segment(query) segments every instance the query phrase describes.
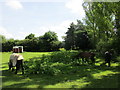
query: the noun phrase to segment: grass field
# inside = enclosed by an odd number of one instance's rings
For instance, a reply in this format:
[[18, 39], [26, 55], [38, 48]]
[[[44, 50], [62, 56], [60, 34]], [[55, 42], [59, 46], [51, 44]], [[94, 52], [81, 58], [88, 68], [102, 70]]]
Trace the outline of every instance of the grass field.
[[[21, 73], [20, 71], [17, 75], [12, 72], [8, 70], [8, 64], [9, 57], [11, 53], [12, 52], [3, 52], [2, 55], [2, 63], [1, 68], [2, 66], [1, 72], [2, 70], [2, 77], [1, 75], [2, 81], [2, 88], [71, 88], [69, 89], [78, 88], [118, 88], [120, 84], [119, 83], [119, 76], [120, 72], [118, 68], [120, 66], [118, 62], [117, 63], [113, 63], [112, 62], [111, 67], [102, 67], [98, 66], [100, 65], [99, 59], [97, 59], [96, 64], [95, 66], [88, 65], [72, 66], [66, 65], [66, 68], [62, 71], [66, 73], [61, 73], [57, 75], [52, 76], [48, 75], [42, 75], [38, 74], [38, 75], [33, 74], [29, 75], [21, 75]], [[22, 53], [23, 57], [24, 55], [25, 61], [29, 61], [29, 59], [35, 57], [39, 57], [43, 54], [47, 55], [52, 53], [44, 52], [26, 52]]]

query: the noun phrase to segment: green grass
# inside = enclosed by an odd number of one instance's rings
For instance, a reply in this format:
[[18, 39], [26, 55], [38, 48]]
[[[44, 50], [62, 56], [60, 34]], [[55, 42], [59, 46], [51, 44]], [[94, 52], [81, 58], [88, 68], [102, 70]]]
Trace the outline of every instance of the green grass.
[[[101, 67], [99, 66], [102, 61], [103, 60], [98, 59], [96, 60], [97, 62], [95, 66], [88, 65], [70, 66], [72, 65], [59, 64], [58, 68], [59, 67], [64, 67], [63, 71], [64, 72], [53, 76], [47, 75], [37, 75], [33, 74], [29, 75], [21, 75], [21, 73], [20, 71], [17, 75], [12, 72], [8, 70], [8, 65], [7, 65], [11, 52], [3, 52], [2, 55], [2, 74], [1, 79], [2, 77], [2, 87], [5, 88], [72, 88], [70, 89], [77, 88], [118, 88], [119, 84], [118, 79], [119, 79], [118, 76], [120, 73], [119, 69], [118, 71], [119, 66], [120, 66], [118, 62], [117, 63], [113, 63], [112, 62], [111, 67]], [[24, 56], [26, 62], [27, 61], [31, 59], [29, 58], [39, 57], [44, 54], [46, 55], [50, 55], [52, 53], [44, 52], [26, 52], [21, 54]]]

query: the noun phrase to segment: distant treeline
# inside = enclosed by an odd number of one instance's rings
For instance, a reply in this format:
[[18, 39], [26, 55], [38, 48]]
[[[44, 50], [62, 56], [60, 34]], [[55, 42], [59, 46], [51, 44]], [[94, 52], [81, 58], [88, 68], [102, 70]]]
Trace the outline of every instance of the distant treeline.
[[12, 50], [13, 46], [23, 46], [24, 50], [24, 51], [33, 52], [49, 51], [55, 51], [59, 50], [60, 46], [61, 46], [61, 42], [59, 41], [57, 36], [55, 32], [50, 31], [46, 32], [43, 36], [37, 37], [36, 38], [34, 33], [33, 35], [32, 33], [27, 36], [26, 36], [24, 40], [19, 40], [9, 39], [7, 40], [4, 36], [0, 36], [2, 37], [2, 50], [3, 52], [7, 52]]

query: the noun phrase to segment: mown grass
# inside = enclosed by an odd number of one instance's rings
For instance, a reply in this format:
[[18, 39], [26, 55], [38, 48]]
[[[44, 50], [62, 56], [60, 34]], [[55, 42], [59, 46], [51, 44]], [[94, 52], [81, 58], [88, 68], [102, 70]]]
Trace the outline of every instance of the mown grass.
[[[119, 76], [120, 72], [119, 69], [120, 65], [119, 62], [115, 63], [112, 62], [111, 65], [111, 67], [105, 67], [107, 66], [100, 67], [100, 65], [103, 61], [103, 60], [96, 58], [96, 62], [95, 66], [91, 65], [73, 65], [61, 63], [57, 64], [57, 66], [55, 67], [59, 68], [63, 68], [62, 69], [61, 73], [54, 75], [35, 74], [21, 75], [21, 72], [20, 72], [16, 75], [12, 72], [8, 70], [8, 65], [7, 65], [11, 52], [3, 52], [2, 55], [2, 77], [1, 75], [2, 81], [2, 87], [5, 88], [70, 88], [68, 89], [81, 88], [118, 88], [119, 86]], [[33, 60], [30, 58], [34, 58], [34, 60], [36, 56], [38, 58], [41, 57], [44, 53], [45, 55], [49, 55], [52, 53], [44, 52], [26, 52], [21, 54], [24, 56], [25, 60], [26, 61]], [[53, 66], [56, 65], [56, 63], [54, 63]], [[57, 57], [56, 58], [57, 60]]]

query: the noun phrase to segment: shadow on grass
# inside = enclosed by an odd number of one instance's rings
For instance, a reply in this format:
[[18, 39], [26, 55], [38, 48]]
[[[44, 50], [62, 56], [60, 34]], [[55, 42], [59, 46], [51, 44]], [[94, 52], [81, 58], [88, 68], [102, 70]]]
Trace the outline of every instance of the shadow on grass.
[[[18, 74], [16, 75], [12, 72], [8, 70], [2, 70], [2, 75], [3, 81], [2, 79], [3, 85], [3, 90], [6, 88], [29, 88], [29, 86], [34, 88], [44, 88], [49, 85], [55, 85], [60, 83], [73, 82], [79, 79], [81, 79], [85, 77], [86, 79], [85, 83], [86, 82], [90, 82], [90, 84], [86, 84], [83, 88], [82, 86], [83, 90], [85, 88], [118, 88], [119, 84], [119, 81], [117, 81], [119, 76], [119, 74], [112, 74], [107, 76], [103, 76], [101, 79], [97, 79], [92, 76], [92, 74], [96, 74], [96, 73], [100, 74], [98, 73], [108, 70], [115, 72], [119, 72], [119, 69], [117, 68], [120, 68], [119, 66], [115, 67], [101, 67], [99, 66], [81, 65], [79, 66], [67, 66], [62, 72], [62, 73], [52, 76], [46, 75], [39, 75], [41, 74], [35, 75], [36, 74], [30, 75], [24, 75]], [[71, 85], [69, 88], [82, 88], [78, 86], [80, 85], [72, 84]], [[9, 83], [14, 83], [9, 85], [5, 84], [7, 85], [4, 84], [9, 82]], [[59, 88], [64, 88], [65, 87], [61, 87]], [[40, 58], [36, 58], [34, 59], [38, 59]], [[58, 67], [60, 67], [59, 65]], [[58, 88], [60, 87], [56, 87]]]
[[86, 79], [92, 83], [88, 85], [84, 88], [120, 88], [120, 83], [119, 82], [120, 80], [119, 79], [120, 75], [118, 74], [112, 74], [114, 75], [103, 76], [102, 78], [96, 79], [92, 78], [88, 78]]

